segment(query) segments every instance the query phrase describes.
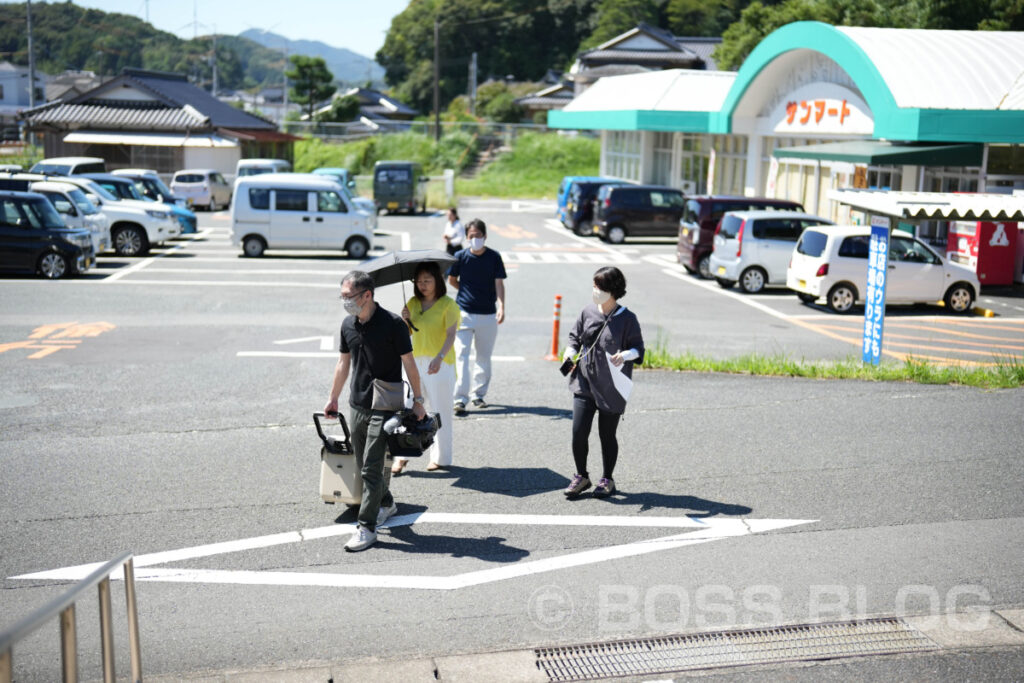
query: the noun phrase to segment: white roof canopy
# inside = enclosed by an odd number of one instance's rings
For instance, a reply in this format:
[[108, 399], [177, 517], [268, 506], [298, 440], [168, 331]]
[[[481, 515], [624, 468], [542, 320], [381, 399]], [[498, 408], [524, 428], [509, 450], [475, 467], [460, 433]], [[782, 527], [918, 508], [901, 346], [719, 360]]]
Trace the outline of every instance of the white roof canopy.
[[1024, 221], [1024, 196], [982, 193], [966, 194], [839, 189], [828, 191], [828, 198], [849, 206], [853, 209], [875, 214], [907, 219], [932, 220]]
[[237, 141], [214, 134], [187, 135], [176, 133], [144, 133], [89, 131], [74, 131], [64, 136], [64, 142], [73, 143], [98, 144], [114, 144], [177, 147], [204, 148], [234, 148], [239, 146]]
[[653, 111], [719, 111], [737, 75], [733, 72], [672, 69], [646, 73], [604, 77], [566, 105], [563, 111], [611, 111], [630, 110]]

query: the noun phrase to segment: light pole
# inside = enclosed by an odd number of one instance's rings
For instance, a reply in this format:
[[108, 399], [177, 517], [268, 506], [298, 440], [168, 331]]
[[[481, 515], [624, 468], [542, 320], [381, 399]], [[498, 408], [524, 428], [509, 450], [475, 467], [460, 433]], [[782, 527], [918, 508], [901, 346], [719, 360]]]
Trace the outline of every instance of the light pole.
[[435, 123], [435, 142], [440, 141], [440, 115], [439, 108], [440, 104], [439, 83], [439, 62], [440, 58], [439, 43], [439, 20], [435, 17], [434, 24], [434, 48], [433, 71], [434, 80], [433, 87], [433, 103]]

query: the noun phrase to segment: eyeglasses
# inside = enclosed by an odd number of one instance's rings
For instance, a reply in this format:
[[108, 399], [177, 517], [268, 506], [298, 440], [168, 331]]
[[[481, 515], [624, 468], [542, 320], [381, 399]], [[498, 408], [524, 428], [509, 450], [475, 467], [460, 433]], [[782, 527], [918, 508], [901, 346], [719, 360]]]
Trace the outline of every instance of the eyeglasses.
[[353, 302], [357, 300], [365, 293], [370, 290], [363, 290], [355, 294], [354, 293], [352, 297], [348, 298], [343, 295], [339, 295], [339, 299], [341, 299], [343, 303], [348, 302]]

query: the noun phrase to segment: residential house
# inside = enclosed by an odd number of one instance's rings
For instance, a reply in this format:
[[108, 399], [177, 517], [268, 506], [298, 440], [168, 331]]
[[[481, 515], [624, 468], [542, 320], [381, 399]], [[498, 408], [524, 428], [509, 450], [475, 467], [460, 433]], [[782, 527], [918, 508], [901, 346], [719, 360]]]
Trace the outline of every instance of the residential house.
[[185, 168], [211, 168], [233, 176], [238, 159], [254, 157], [280, 158], [292, 161], [295, 136], [280, 132], [274, 123], [226, 104], [188, 81], [184, 75], [125, 68], [121, 74], [108, 82], [70, 99], [51, 103], [23, 112], [21, 116], [28, 128], [39, 135], [43, 142], [46, 157], [69, 156], [95, 156], [105, 158], [110, 169], [129, 167], [152, 168], [164, 174]]
[[[15, 65], [8, 61], [2, 61], [0, 65], [0, 127], [3, 139], [12, 140], [19, 139], [17, 117], [20, 112], [30, 107], [30, 100], [28, 84], [29, 80], [29, 72], [28, 68]], [[40, 104], [45, 101], [45, 78], [42, 74], [36, 73], [35, 102]]]
[[[329, 111], [335, 99], [348, 96], [355, 96], [359, 102], [359, 112], [352, 125], [347, 128], [346, 132], [352, 134], [366, 132], [373, 133], [385, 128], [394, 131], [396, 123], [411, 121], [417, 116], [418, 112], [397, 100], [375, 90], [356, 87], [333, 95], [330, 101], [318, 109], [314, 111], [314, 117]], [[309, 119], [304, 114], [303, 119]]]

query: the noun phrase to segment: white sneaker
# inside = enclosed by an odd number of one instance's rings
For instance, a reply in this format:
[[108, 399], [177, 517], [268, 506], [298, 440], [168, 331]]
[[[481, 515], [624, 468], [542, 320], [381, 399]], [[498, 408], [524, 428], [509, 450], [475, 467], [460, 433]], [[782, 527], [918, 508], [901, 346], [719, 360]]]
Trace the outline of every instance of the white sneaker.
[[382, 526], [390, 518], [398, 512], [397, 503], [393, 502], [390, 507], [386, 508], [382, 506], [379, 510], [376, 523], [378, 528]]
[[359, 524], [356, 531], [345, 545], [344, 549], [349, 552], [356, 552], [364, 550], [377, 541], [377, 535], [375, 531], [371, 531]]

